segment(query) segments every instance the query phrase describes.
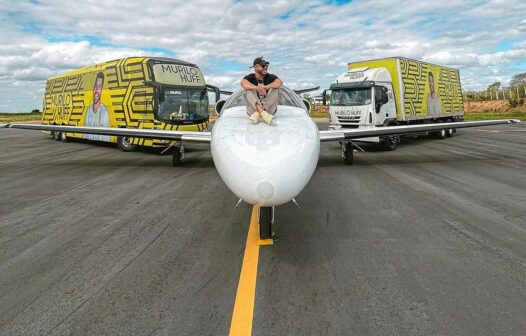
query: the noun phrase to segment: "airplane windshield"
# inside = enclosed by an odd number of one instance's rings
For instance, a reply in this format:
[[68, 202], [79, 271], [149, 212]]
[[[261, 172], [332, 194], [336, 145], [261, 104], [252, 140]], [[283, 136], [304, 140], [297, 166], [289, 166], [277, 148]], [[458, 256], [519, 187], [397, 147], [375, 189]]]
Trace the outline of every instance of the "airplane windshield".
[[[293, 91], [286, 87], [282, 86], [280, 90], [280, 100], [278, 105], [287, 106], [291, 106], [300, 108], [305, 109], [305, 106], [299, 97]], [[233, 107], [242, 106], [246, 105], [244, 96], [245, 90], [239, 90], [232, 94], [230, 98], [226, 102], [222, 110]]]
[[187, 124], [203, 122], [203, 120], [207, 120], [209, 116], [208, 107], [208, 96], [206, 91], [202, 90], [170, 90], [166, 89], [159, 99], [159, 107], [156, 116], [158, 120], [173, 123], [182, 123]]
[[367, 105], [371, 103], [371, 93], [372, 89], [369, 87], [364, 88], [359, 88], [337, 89], [333, 89], [330, 102], [331, 106], [352, 106]]

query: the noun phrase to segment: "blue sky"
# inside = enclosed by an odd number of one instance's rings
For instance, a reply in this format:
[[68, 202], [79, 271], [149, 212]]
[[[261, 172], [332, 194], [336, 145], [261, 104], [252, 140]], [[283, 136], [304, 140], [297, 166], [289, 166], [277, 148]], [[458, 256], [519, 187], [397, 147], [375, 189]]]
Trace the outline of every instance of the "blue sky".
[[86, 0], [79, 2], [62, 0], [30, 1], [0, 1], [0, 111], [28, 111], [35, 108], [41, 109], [45, 78], [76, 68], [122, 57], [146, 55], [172, 57], [197, 63], [203, 71], [208, 82], [226, 89], [236, 89], [255, 57], [262, 55], [271, 62], [270, 71], [281, 77], [288, 86], [296, 88], [318, 85], [327, 88], [337, 75], [345, 70], [347, 62], [394, 56], [402, 56], [459, 68], [464, 89], [480, 89], [497, 80], [506, 84], [514, 74], [526, 71], [526, 0], [471, 1], [465, 0], [438, 1], [394, 0], [360, 1], [223, 1], [207, 0], [190, 2], [161, 0], [146, 4], [140, 1]]

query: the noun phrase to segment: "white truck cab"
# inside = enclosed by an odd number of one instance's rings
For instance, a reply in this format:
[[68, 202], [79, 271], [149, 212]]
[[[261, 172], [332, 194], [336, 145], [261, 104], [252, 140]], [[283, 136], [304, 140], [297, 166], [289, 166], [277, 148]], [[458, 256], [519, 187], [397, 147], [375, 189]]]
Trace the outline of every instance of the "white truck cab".
[[339, 75], [335, 83], [331, 85], [330, 107], [329, 109], [330, 117], [329, 128], [333, 129], [367, 127], [383, 126], [396, 121], [396, 108], [391, 77], [390, 73], [384, 68], [373, 68], [363, 67], [350, 70]]
[[[335, 83], [330, 86], [331, 91], [329, 113], [329, 129], [335, 130], [345, 128], [362, 128], [386, 126], [396, 124], [397, 117], [393, 86], [390, 73], [384, 68], [377, 68], [361, 67], [350, 70], [339, 75]], [[362, 141], [379, 143], [383, 142], [388, 150], [394, 150], [399, 142], [399, 136], [393, 136], [382, 138], [376, 137], [359, 139]], [[326, 92], [323, 95], [325, 98]]]

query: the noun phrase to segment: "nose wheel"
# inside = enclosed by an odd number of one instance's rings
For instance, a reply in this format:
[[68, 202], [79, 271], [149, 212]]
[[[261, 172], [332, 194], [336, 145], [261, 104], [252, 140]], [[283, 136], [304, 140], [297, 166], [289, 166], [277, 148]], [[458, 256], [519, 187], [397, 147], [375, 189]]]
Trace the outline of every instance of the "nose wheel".
[[274, 207], [260, 207], [259, 212], [259, 221], [260, 237], [260, 241], [269, 241], [270, 245], [274, 241], [278, 241], [278, 237], [273, 233], [272, 228], [274, 221]]

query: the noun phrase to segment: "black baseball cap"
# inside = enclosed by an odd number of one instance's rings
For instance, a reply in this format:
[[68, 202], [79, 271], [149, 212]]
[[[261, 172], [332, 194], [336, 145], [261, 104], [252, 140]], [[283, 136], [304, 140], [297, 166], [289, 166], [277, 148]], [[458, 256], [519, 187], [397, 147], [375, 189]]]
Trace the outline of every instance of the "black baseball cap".
[[269, 65], [269, 62], [265, 61], [263, 58], [263, 56], [257, 58], [255, 58], [253, 62], [253, 66], [249, 67], [252, 68], [256, 65], [258, 64], [262, 66], [266, 66]]

